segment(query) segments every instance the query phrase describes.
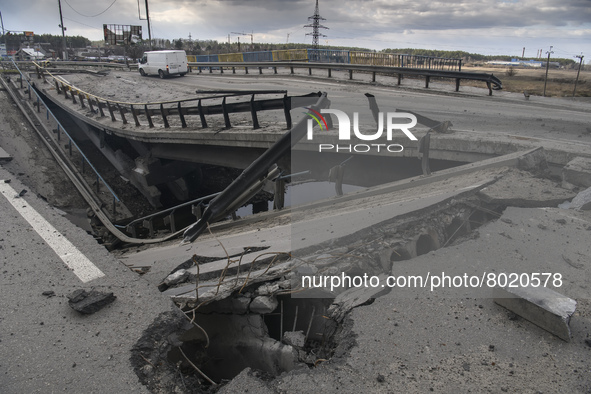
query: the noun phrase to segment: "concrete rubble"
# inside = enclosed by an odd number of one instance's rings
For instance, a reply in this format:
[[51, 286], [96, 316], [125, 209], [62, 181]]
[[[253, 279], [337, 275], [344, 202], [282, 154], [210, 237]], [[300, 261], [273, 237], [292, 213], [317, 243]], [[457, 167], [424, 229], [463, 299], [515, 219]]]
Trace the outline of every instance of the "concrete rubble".
[[117, 297], [111, 292], [103, 292], [95, 290], [94, 289], [88, 292], [82, 288], [71, 293], [67, 296], [68, 300], [68, 305], [73, 309], [82, 314], [92, 314], [100, 310], [107, 305], [115, 301]]
[[576, 301], [570, 298], [564, 296], [548, 288], [531, 286], [529, 287], [518, 287], [494, 288], [493, 292], [494, 302], [502, 306], [562, 339], [568, 342], [571, 338], [571, 334], [569, 325], [571, 317], [574, 313], [576, 308]]
[[584, 157], [576, 157], [565, 165], [562, 170], [562, 179], [564, 183], [578, 186], [582, 187], [587, 188], [591, 187], [591, 159]]

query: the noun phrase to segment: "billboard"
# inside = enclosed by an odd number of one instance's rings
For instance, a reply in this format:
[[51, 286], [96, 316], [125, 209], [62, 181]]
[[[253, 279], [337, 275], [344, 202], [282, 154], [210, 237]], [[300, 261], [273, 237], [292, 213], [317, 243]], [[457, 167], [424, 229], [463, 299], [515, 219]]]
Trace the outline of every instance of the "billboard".
[[103, 24], [103, 27], [105, 44], [110, 45], [126, 45], [138, 43], [142, 40], [142, 27], [140, 26], [125, 25], [111, 24]]

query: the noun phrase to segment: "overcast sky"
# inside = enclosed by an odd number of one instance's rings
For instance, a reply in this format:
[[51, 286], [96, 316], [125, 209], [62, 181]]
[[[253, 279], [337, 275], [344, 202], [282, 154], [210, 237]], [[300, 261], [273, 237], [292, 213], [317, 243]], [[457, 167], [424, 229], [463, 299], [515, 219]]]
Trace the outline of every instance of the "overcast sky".
[[[571, 58], [583, 52], [586, 64], [591, 58], [591, 0], [457, 0], [445, 1], [423, 0], [320, 0], [320, 15], [327, 19], [321, 23], [330, 29], [321, 31], [328, 36], [321, 39], [321, 44], [364, 47], [379, 50], [387, 48], [419, 48], [463, 51], [484, 54], [503, 54], [520, 56], [525, 46], [525, 57], [534, 57], [542, 48], [544, 56], [552, 45], [555, 57]], [[253, 33], [255, 42], [283, 43], [287, 42], [311, 43], [312, 38], [305, 35], [312, 30], [303, 26], [309, 22], [307, 18], [314, 14], [315, 0], [148, 0], [153, 37], [172, 39], [208, 39], [227, 41], [231, 32]], [[67, 35], [81, 35], [93, 40], [102, 40], [102, 24], [143, 25], [144, 39], [148, 37], [145, 16], [145, 0], [60, 0]], [[0, 0], [0, 9], [6, 30], [60, 34], [58, 0]], [[240, 36], [240, 42], [250, 42], [250, 36]], [[231, 34], [231, 41], [236, 42], [238, 35]]]

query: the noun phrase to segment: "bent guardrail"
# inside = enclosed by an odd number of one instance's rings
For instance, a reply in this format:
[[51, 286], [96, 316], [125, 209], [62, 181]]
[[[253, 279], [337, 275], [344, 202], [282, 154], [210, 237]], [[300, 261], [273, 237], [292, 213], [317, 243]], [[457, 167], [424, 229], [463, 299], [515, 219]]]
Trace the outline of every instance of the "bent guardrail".
[[353, 72], [371, 73], [373, 83], [377, 74], [397, 76], [398, 80], [400, 86], [403, 75], [425, 77], [425, 87], [428, 88], [431, 78], [435, 78], [452, 79], [456, 81], [456, 91], [459, 91], [461, 80], [469, 80], [485, 82], [489, 90], [489, 95], [492, 95], [492, 89], [497, 90], [502, 89], [502, 84], [501, 80], [492, 74], [426, 69], [399, 67], [365, 65], [361, 65], [341, 63], [318, 63], [302, 62], [280, 61], [278, 62], [193, 62], [188, 63], [190, 67], [195, 68], [200, 72], [207, 68], [211, 74], [215, 68], [223, 73], [225, 69], [231, 69], [234, 74], [237, 68], [244, 69], [246, 74], [249, 73], [248, 69], [258, 69], [260, 75], [263, 73], [263, 69], [272, 68], [274, 73], [277, 74], [277, 68], [289, 68], [291, 74], [295, 74], [295, 69], [308, 69], [311, 76], [313, 69], [327, 70], [329, 79], [332, 75], [332, 71], [338, 70], [343, 71], [348, 71], [350, 80], [353, 80]]

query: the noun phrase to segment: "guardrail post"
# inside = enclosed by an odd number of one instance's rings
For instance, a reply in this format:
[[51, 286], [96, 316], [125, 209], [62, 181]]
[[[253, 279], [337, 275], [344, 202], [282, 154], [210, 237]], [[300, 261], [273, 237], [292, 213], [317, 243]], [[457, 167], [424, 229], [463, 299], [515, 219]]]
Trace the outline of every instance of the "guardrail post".
[[397, 84], [397, 85], [401, 85], [402, 75], [401, 73], [398, 73]]
[[429, 88], [430, 76], [426, 76], [425, 83], [425, 88]]
[[116, 120], [116, 119], [114, 115], [114, 112], [109, 102], [107, 100], [106, 104], [111, 117], [111, 119], [114, 123]]
[[99, 100], [100, 99], [96, 98], [96, 101], [98, 109], [99, 112], [101, 117], [104, 117], [105, 116], [103, 111], [102, 104]]
[[213, 69], [210, 65], [209, 67], [209, 73], [212, 73], [213, 71]]
[[250, 102], [250, 108], [253, 125], [253, 129], [259, 129], [260, 127], [258, 120], [258, 119], [255, 106], [255, 94], [252, 94], [252, 96]]
[[290, 112], [291, 108], [291, 104], [290, 99], [286, 93], [283, 98], [283, 105], [284, 113], [287, 125], [287, 129], [290, 130], [292, 127], [292, 120]]
[[132, 115], [134, 120], [135, 126], [138, 127], [140, 126], [139, 119], [138, 119], [136, 111], [132, 103], [130, 106]]
[[162, 116], [165, 128], [169, 128], [170, 127], [167, 119], [167, 112], [164, 108], [162, 103], [160, 104], [160, 108], [161, 116]]
[[258, 67], [259, 71], [259, 74], [262, 75], [263, 74], [262, 69], [262, 67]]
[[460, 88], [460, 83], [461, 79], [460, 78], [456, 78], [456, 90], [454, 91], [458, 92]]
[[351, 68], [349, 71], [349, 80], [352, 80], [353, 78], [353, 71]]
[[203, 111], [201, 101], [200, 99], [198, 102], [198, 110], [200, 118], [201, 124], [202, 124], [202, 128], [206, 128], [208, 127]]
[[146, 104], [144, 107], [146, 117], [148, 121], [149, 127], [152, 128], [154, 127], [154, 125], [151, 118], [150, 112]]
[[245, 67], [245, 74], [249, 74], [248, 67]]
[[232, 67], [232, 73], [235, 74], [236, 74], [236, 70], [235, 67]]
[[187, 126], [185, 119], [183, 112], [182, 114], [181, 102], [179, 101], [177, 106], [180, 120], [181, 120], [182, 128], [186, 128]]
[[312, 69], [313, 68], [309, 67], [309, 74], [311, 77], [312, 73]]
[[274, 71], [274, 74], [277, 74], [278, 73], [277, 68], [276, 66], [273, 67]]
[[489, 96], [492, 96], [493, 95], [491, 82], [487, 81], [486, 84], [487, 82], [487, 86], [489, 90]]
[[332, 76], [332, 72], [331, 74], [332, 69], [330, 68], [328, 68], [328, 78], [331, 78]]
[[220, 73], [223, 74], [224, 72], [224, 68], [220, 66]]
[[376, 80], [376, 73], [374, 70], [372, 73], [372, 82], [374, 82], [375, 84]]
[[222, 108], [225, 125], [226, 130], [231, 128], [231, 125], [228, 112], [226, 101], [226, 97], [224, 97], [222, 103]]
[[127, 124], [127, 121], [124, 114], [124, 108], [119, 105], [119, 103], [116, 104], [116, 105], [119, 110], [122, 120], [123, 124]]
[[290, 66], [290, 70], [291, 74], [294, 74], [294, 70], [293, 66]]

